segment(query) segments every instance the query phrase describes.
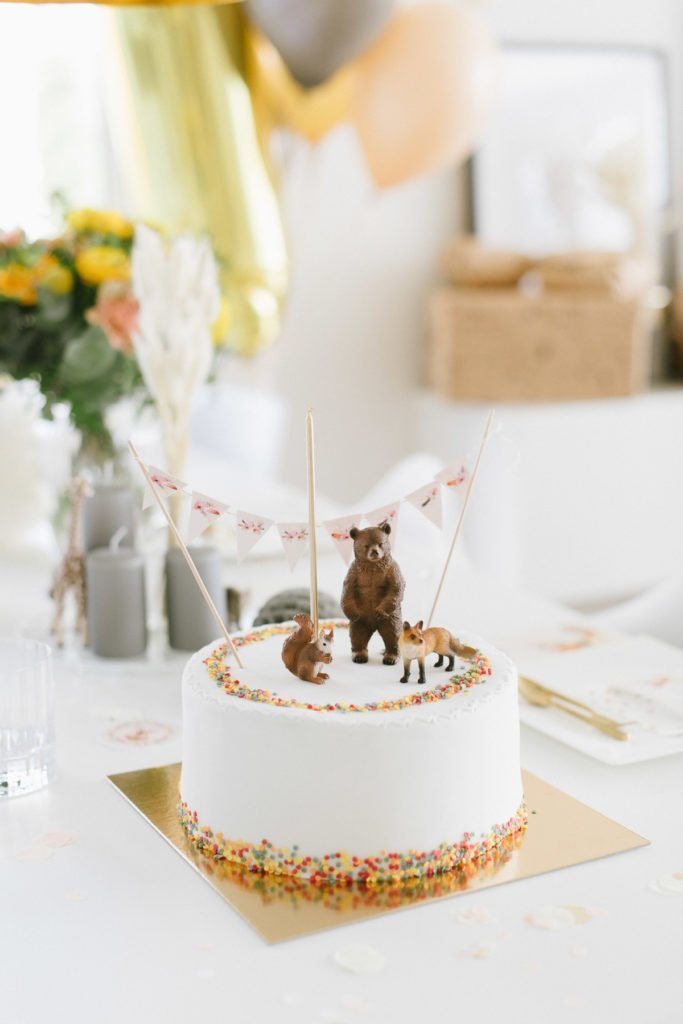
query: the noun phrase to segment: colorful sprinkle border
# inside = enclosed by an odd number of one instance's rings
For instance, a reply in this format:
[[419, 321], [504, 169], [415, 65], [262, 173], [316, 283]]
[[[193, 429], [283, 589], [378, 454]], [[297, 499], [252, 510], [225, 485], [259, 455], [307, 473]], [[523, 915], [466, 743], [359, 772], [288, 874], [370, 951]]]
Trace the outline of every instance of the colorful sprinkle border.
[[362, 910], [392, 910], [468, 890], [473, 879], [484, 879], [493, 877], [509, 862], [515, 850], [521, 847], [525, 834], [524, 830], [518, 830], [505, 838], [499, 845], [480, 857], [464, 863], [452, 870], [429, 877], [410, 878], [399, 884], [381, 884], [365, 885], [359, 882], [349, 882], [342, 884], [320, 884], [290, 875], [274, 875], [252, 870], [241, 864], [214, 860], [210, 850], [200, 852], [193, 844], [189, 844], [189, 852], [195, 859], [200, 870], [210, 877], [225, 880], [258, 897], [264, 906], [272, 906], [283, 902], [295, 909], [306, 904], [318, 904], [331, 911], [340, 913]]
[[[227, 695], [254, 702], [282, 708], [290, 708], [321, 713], [337, 712], [341, 713], [380, 712], [398, 711], [407, 708], [446, 700], [483, 682], [491, 673], [490, 663], [479, 650], [464, 672], [452, 676], [443, 684], [421, 691], [407, 693], [396, 699], [356, 704], [342, 702], [326, 703], [314, 703], [294, 698], [284, 698], [265, 689], [252, 689], [232, 677], [230, 668], [226, 661], [227, 644], [220, 644], [204, 661], [210, 678]], [[296, 626], [271, 624], [235, 638], [235, 646], [242, 647], [276, 636], [291, 634]], [[348, 622], [331, 621], [320, 625], [348, 628]]]
[[511, 836], [527, 827], [527, 811], [524, 802], [507, 822], [493, 826], [491, 830], [477, 839], [473, 833], [465, 833], [459, 843], [444, 842], [431, 851], [379, 852], [376, 856], [361, 858], [341, 850], [318, 857], [304, 856], [296, 845], [291, 848], [277, 847], [265, 838], [257, 845], [241, 840], [231, 840], [199, 823], [197, 815], [182, 799], [177, 807], [180, 822], [190, 842], [198, 852], [215, 862], [227, 862], [239, 865], [253, 873], [291, 876], [319, 884], [344, 885], [358, 882], [370, 886], [380, 883], [400, 884], [414, 878], [429, 878], [455, 870], [463, 870], [487, 857]]

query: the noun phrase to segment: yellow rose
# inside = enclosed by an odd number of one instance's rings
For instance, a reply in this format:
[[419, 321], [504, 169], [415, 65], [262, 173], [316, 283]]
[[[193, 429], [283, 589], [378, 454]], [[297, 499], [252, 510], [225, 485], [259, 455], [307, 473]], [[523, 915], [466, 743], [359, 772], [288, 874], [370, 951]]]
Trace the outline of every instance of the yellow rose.
[[49, 289], [53, 294], [62, 295], [69, 293], [73, 287], [73, 275], [71, 271], [60, 263], [54, 256], [47, 254], [36, 264], [35, 271], [38, 285]]
[[114, 211], [103, 211], [86, 208], [81, 210], [71, 211], [67, 216], [67, 223], [76, 233], [92, 233], [113, 235], [122, 239], [130, 239], [134, 232], [134, 224]]
[[0, 269], [0, 296], [16, 301], [24, 305], [33, 305], [38, 300], [35, 285], [35, 276], [33, 268], [26, 267], [16, 263], [11, 263]]
[[75, 263], [77, 272], [86, 284], [97, 285], [110, 280], [127, 281], [130, 276], [130, 263], [127, 255], [121, 250], [108, 246], [91, 246], [81, 251], [77, 256]]
[[232, 319], [231, 308], [228, 302], [225, 298], [221, 298], [218, 314], [212, 326], [212, 339], [215, 347], [219, 347], [225, 342], [226, 336], [231, 325]]

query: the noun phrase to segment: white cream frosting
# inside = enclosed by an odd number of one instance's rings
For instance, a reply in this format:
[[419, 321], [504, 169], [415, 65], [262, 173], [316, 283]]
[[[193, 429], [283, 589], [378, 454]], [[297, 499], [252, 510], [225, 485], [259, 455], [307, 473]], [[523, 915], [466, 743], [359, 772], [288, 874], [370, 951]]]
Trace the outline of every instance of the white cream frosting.
[[[516, 670], [507, 656], [472, 636], [458, 633], [460, 641], [482, 650], [493, 672], [482, 682], [447, 699], [389, 711], [324, 713], [245, 700], [226, 693], [209, 675], [204, 661], [222, 642], [207, 645], [188, 661], [183, 677], [183, 763], [180, 787], [181, 797], [202, 824], [230, 839], [256, 844], [264, 838], [280, 847], [298, 846], [301, 853], [316, 857], [340, 849], [364, 858], [385, 850], [431, 850], [445, 842], [458, 842], [466, 832], [481, 836], [513, 817], [522, 802]], [[368, 665], [352, 664], [347, 630], [337, 628], [329, 680], [322, 686], [302, 682], [286, 671], [280, 656], [284, 636], [274, 636], [242, 648], [243, 671], [229, 657], [231, 673], [245, 686], [310, 703], [357, 703], [393, 700], [440, 685], [468, 666], [457, 659], [453, 673], [434, 668], [429, 657], [426, 685], [419, 687], [415, 670], [408, 685], [399, 683], [402, 665], [383, 666], [379, 642], [371, 646]]]

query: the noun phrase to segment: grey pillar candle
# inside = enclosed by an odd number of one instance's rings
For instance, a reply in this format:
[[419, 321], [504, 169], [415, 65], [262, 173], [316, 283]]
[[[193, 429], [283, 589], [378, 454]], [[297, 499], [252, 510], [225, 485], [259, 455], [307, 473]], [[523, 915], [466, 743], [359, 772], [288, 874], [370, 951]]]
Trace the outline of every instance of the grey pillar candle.
[[[201, 593], [179, 548], [173, 547], [166, 554], [166, 592], [169, 642], [171, 647], [178, 650], [194, 651], [216, 639], [220, 632], [215, 620]], [[190, 546], [189, 551], [201, 577], [222, 619], [226, 620], [226, 598], [222, 575], [222, 559], [217, 547], [207, 546]]]
[[127, 548], [110, 547], [97, 549], [86, 555], [86, 581], [87, 613], [90, 645], [95, 654], [105, 657], [121, 658], [141, 655], [145, 651], [147, 639], [144, 570], [144, 560], [140, 554]]
[[126, 532], [121, 543], [127, 547], [133, 547], [136, 524], [136, 511], [134, 494], [131, 488], [121, 484], [100, 484], [95, 486], [93, 494], [84, 499], [82, 509], [82, 541], [85, 552], [98, 548], [102, 548], [108, 545], [113, 535], [122, 527], [126, 527]]

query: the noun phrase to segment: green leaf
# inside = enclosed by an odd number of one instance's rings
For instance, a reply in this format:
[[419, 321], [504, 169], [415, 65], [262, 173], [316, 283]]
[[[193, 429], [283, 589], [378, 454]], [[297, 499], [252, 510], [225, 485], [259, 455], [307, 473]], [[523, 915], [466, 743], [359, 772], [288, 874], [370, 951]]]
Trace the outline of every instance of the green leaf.
[[103, 331], [98, 326], [91, 326], [78, 336], [70, 340], [66, 346], [59, 374], [61, 382], [66, 385], [94, 381], [104, 376], [114, 365], [117, 354], [108, 341]]

